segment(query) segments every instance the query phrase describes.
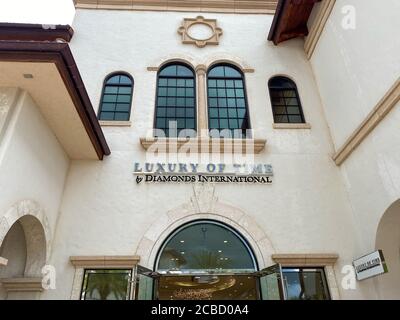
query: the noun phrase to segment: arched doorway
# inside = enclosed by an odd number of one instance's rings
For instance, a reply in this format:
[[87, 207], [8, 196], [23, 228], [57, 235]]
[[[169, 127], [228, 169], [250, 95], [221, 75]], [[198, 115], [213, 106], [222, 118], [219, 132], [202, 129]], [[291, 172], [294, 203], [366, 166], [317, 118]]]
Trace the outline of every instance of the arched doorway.
[[270, 297], [280, 298], [281, 286], [280, 279], [282, 274], [279, 265], [258, 272], [258, 265], [252, 249], [246, 240], [234, 229], [223, 223], [211, 220], [196, 220], [183, 225], [170, 234], [160, 247], [153, 271], [138, 266], [138, 274], [137, 299], [184, 300], [222, 300], [226, 299], [249, 300], [256, 300], [268, 296], [260, 292], [264, 289]]
[[376, 249], [382, 250], [388, 269], [388, 273], [381, 275], [376, 278], [376, 282], [379, 294], [381, 299], [397, 299], [400, 295], [400, 199], [392, 204], [385, 212], [381, 219], [377, 229], [376, 242]]

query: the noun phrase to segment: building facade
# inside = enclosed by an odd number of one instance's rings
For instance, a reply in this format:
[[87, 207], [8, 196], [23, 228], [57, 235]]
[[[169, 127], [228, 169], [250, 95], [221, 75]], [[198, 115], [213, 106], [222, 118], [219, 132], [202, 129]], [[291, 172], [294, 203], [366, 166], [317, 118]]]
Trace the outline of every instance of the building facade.
[[[178, 1], [99, 1], [75, 0], [76, 14], [72, 28], [65, 26], [45, 29], [41, 26], [2, 24], [0, 39], [0, 189], [0, 297], [4, 299], [379, 299], [400, 299], [400, 131], [399, 127], [400, 73], [400, 41], [392, 33], [400, 28], [398, 1], [325, 0], [319, 1]], [[360, 281], [355, 279], [352, 261], [376, 250], [382, 251], [389, 272]]]

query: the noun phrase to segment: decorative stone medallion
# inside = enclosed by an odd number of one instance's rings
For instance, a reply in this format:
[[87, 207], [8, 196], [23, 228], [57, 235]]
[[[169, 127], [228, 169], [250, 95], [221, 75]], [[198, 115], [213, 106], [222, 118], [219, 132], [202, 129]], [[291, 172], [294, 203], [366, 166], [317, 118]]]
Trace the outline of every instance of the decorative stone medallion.
[[206, 19], [202, 16], [199, 16], [195, 18], [185, 18], [183, 22], [181, 27], [179, 27], [178, 32], [182, 37], [182, 44], [194, 44], [200, 48], [204, 47], [207, 45], [219, 45], [219, 37], [223, 34], [222, 29], [218, 27], [216, 19]]

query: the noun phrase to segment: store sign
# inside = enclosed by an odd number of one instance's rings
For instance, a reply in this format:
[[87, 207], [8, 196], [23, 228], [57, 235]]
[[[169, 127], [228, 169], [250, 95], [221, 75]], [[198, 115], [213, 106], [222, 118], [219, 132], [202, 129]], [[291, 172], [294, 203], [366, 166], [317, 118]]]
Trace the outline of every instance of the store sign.
[[386, 264], [383, 255], [382, 250], [378, 250], [372, 253], [371, 253], [353, 261], [353, 265], [356, 273], [357, 280], [362, 280], [382, 274], [388, 272]]
[[251, 165], [241, 164], [236, 164], [230, 165], [209, 163], [205, 165], [194, 163], [143, 163], [134, 163], [134, 174], [138, 184], [142, 182], [153, 183], [161, 183], [165, 182], [176, 183], [206, 182], [221, 183], [238, 183], [271, 184], [273, 175], [272, 166], [268, 164], [255, 164]]

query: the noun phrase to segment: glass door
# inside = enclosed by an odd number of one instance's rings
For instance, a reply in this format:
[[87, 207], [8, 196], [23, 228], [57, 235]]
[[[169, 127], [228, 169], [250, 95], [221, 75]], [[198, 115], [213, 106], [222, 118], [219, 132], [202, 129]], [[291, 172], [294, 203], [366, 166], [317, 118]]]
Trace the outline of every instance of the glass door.
[[283, 278], [282, 269], [280, 264], [276, 264], [257, 272], [259, 278], [260, 286], [260, 300], [286, 300], [286, 293], [285, 288], [283, 284]]
[[144, 267], [137, 265], [135, 272], [135, 279], [133, 282], [134, 290], [134, 300], [153, 300], [154, 296], [155, 288], [157, 286], [157, 282], [159, 277], [158, 273]]

